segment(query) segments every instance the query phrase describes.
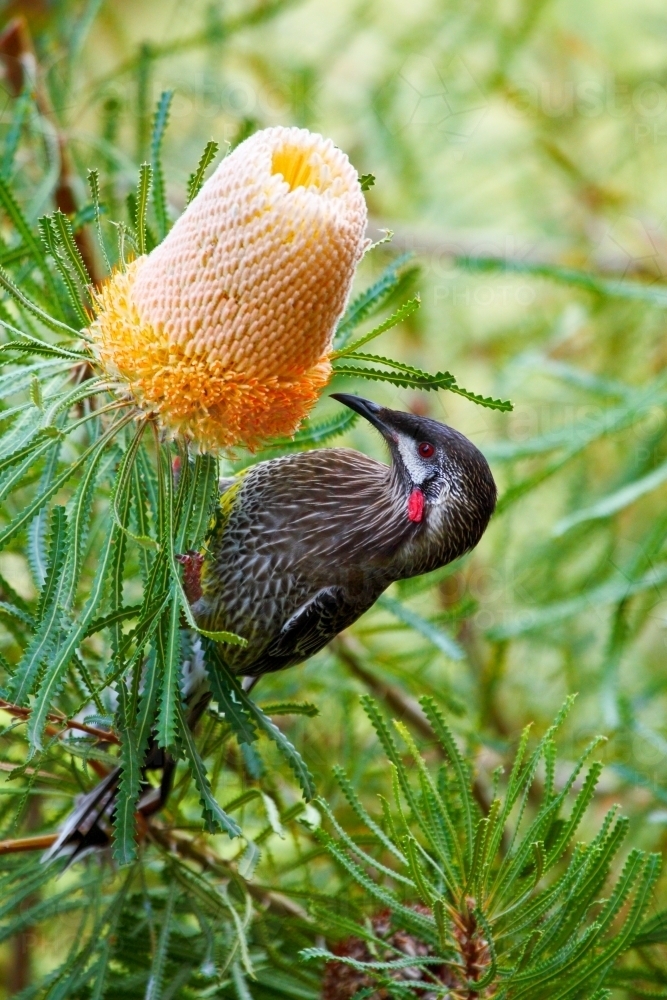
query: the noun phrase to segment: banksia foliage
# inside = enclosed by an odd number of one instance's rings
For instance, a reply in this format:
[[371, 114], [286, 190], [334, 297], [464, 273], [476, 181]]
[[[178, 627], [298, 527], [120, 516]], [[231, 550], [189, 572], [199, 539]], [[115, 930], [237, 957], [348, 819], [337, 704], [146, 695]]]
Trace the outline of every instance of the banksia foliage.
[[[513, 1000], [608, 1000], [622, 953], [645, 942], [661, 940], [664, 913], [641, 925], [660, 867], [660, 856], [631, 851], [616, 881], [610, 884], [611, 867], [627, 831], [627, 821], [612, 808], [590, 843], [574, 843], [575, 833], [593, 797], [602, 766], [595, 762], [583, 767], [600, 740], [593, 741], [562, 785], [555, 787], [555, 735], [567, 712], [571, 698], [533, 752], [528, 753], [528, 728], [524, 731], [503, 796], [496, 796], [484, 816], [477, 804], [467, 766], [433, 699], [423, 698], [421, 704], [434, 732], [434, 744], [446, 762], [437, 775], [431, 772], [405, 725], [395, 723], [404, 745], [400, 748], [374, 702], [366, 697], [365, 706], [390, 761], [395, 778], [395, 813], [384, 802], [384, 820], [376, 821], [367, 812], [342, 771], [337, 774], [348, 803], [376, 841], [379, 850], [372, 856], [345, 832], [325, 802], [319, 801], [335, 832], [314, 831], [340, 867], [348, 883], [340, 911], [315, 905], [314, 916], [340, 941], [330, 950], [311, 948], [301, 953], [305, 959], [326, 959], [322, 1000], [398, 997]], [[375, 916], [356, 922], [348, 916], [354, 897], [349, 888], [356, 883], [365, 901], [375, 900]], [[536, 788], [536, 775], [544, 769], [544, 786]], [[405, 749], [415, 765], [406, 767]], [[530, 799], [540, 798], [533, 813]]]
[[347, 157], [328, 140], [302, 129], [276, 127], [258, 132], [235, 149], [221, 164], [159, 246], [112, 276], [99, 295], [97, 316], [92, 327], [101, 364], [143, 409], [153, 412], [166, 432], [187, 436], [204, 449], [241, 444], [253, 447], [272, 436], [293, 434], [331, 375], [330, 354], [335, 325], [344, 309], [357, 263], [365, 249], [366, 207], [358, 177]]
[[[386, 910], [373, 917], [370, 922], [373, 935], [384, 944], [384, 949], [375, 948], [375, 954], [370, 950], [373, 945], [357, 937], [350, 937], [336, 945], [332, 951], [343, 961], [331, 961], [326, 964], [323, 980], [322, 1000], [353, 1000], [361, 989], [369, 991], [374, 1000], [384, 1000], [391, 995], [383, 985], [374, 989], [373, 977], [362, 967], [380, 959], [386, 963], [399, 965], [389, 974], [395, 990], [412, 988], [422, 1000], [435, 1000], [438, 995], [442, 996], [442, 987], [463, 989], [468, 979], [480, 978], [490, 965], [490, 954], [487, 943], [472, 917], [475, 901], [471, 901], [467, 923], [462, 922], [455, 930], [465, 960], [459, 973], [446, 963], [430, 965], [427, 970], [402, 961], [401, 957], [419, 959], [436, 957], [436, 950], [412, 933], [393, 927], [390, 910]], [[429, 917], [430, 911], [421, 904], [411, 908], [418, 913]], [[493, 987], [475, 994], [480, 998], [492, 998]], [[428, 988], [436, 985], [438, 992]], [[355, 964], [346, 964], [350, 958]]]

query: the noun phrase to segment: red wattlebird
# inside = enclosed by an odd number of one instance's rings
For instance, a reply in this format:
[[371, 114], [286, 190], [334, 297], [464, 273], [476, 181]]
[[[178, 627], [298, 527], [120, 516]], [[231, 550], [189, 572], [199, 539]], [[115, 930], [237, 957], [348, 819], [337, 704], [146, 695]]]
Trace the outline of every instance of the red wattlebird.
[[[461, 433], [435, 420], [392, 409], [353, 395], [334, 394], [334, 398], [365, 417], [384, 437], [392, 460], [389, 466], [350, 449], [336, 448], [308, 451], [258, 463], [235, 478], [222, 481], [217, 513], [203, 552], [184, 555], [186, 589], [197, 624], [209, 631], [231, 631], [246, 638], [246, 647], [225, 646], [224, 659], [231, 671], [250, 680], [304, 661], [360, 617], [392, 582], [431, 571], [470, 551], [481, 538], [496, 505], [496, 487], [487, 462], [479, 450]], [[49, 854], [67, 851], [77, 854], [108, 841], [118, 775], [114, 772], [81, 801]], [[168, 753], [153, 746], [144, 766], [164, 768], [161, 790], [148, 788], [139, 808], [146, 814], [160, 807], [168, 793], [174, 764]], [[200, 672], [189, 693], [189, 721], [193, 727], [208, 702], [205, 674]]]

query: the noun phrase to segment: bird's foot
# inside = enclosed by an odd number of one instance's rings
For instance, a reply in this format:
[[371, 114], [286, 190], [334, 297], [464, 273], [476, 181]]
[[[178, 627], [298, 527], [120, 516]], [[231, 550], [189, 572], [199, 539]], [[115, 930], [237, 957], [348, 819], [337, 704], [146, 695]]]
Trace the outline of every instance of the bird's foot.
[[184, 554], [177, 554], [176, 559], [184, 566], [183, 577], [183, 587], [187, 598], [190, 604], [194, 603], [202, 597], [201, 580], [201, 570], [204, 558], [200, 553], [191, 550]]

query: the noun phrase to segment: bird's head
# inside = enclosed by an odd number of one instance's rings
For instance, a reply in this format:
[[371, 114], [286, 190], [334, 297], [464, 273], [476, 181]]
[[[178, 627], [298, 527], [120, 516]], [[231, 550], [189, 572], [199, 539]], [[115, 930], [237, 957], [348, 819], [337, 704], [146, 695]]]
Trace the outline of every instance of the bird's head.
[[440, 508], [449, 512], [448, 521], [459, 521], [463, 533], [470, 532], [474, 535], [473, 546], [481, 536], [495, 507], [496, 487], [488, 463], [480, 451], [460, 432], [435, 420], [406, 412], [393, 410], [361, 397], [345, 394], [332, 394], [334, 398], [363, 416], [382, 434], [390, 449], [395, 475], [396, 488], [404, 492], [406, 517], [415, 523], [426, 522]]

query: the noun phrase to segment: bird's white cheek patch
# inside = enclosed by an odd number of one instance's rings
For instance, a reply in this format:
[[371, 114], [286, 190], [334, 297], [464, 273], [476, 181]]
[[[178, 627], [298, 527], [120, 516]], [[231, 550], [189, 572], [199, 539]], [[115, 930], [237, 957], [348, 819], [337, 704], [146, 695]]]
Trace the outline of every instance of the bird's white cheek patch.
[[423, 463], [415, 453], [415, 445], [413, 440], [403, 436], [399, 436], [398, 441], [398, 449], [404, 465], [408, 472], [413, 483], [417, 486], [421, 484], [432, 472], [431, 466]]

